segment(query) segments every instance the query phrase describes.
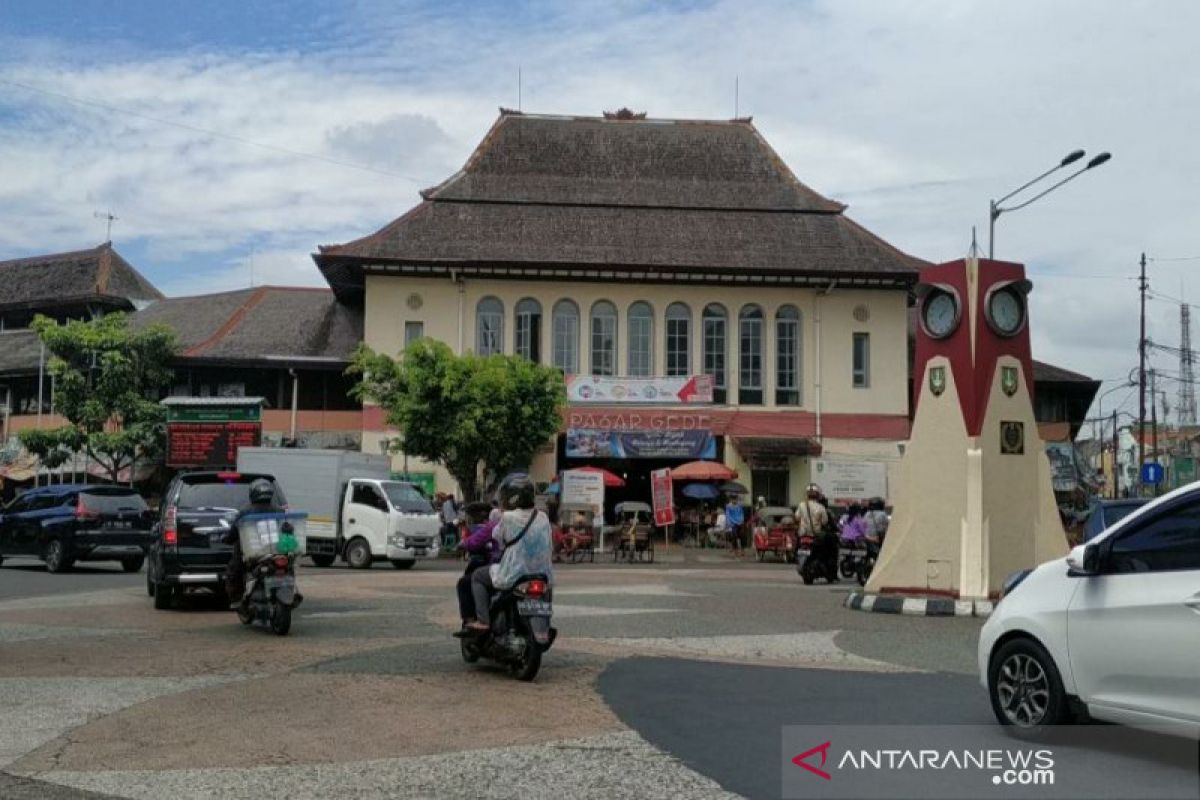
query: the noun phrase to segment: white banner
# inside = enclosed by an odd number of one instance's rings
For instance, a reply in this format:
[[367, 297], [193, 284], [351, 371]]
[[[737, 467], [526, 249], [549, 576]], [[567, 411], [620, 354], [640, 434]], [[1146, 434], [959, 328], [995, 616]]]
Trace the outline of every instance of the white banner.
[[665, 405], [713, 403], [712, 376], [706, 375], [671, 377], [609, 377], [585, 375], [566, 376], [568, 401], [572, 403], [646, 404]]
[[846, 461], [812, 460], [812, 482], [818, 485], [831, 502], [862, 502], [874, 497], [887, 498], [887, 469], [885, 463], [866, 461]]
[[605, 490], [603, 473], [594, 471], [568, 470], [561, 473], [561, 504], [583, 504], [591, 507], [598, 517], [603, 513], [604, 496]]

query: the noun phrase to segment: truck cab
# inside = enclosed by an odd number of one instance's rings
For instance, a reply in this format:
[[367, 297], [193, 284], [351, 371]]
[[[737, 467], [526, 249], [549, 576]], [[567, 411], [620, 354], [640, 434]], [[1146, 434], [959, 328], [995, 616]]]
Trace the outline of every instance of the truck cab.
[[438, 557], [440, 519], [428, 498], [413, 484], [401, 481], [361, 478], [353, 478], [346, 483], [339, 515], [340, 553], [348, 565], [354, 568], [368, 568], [376, 560], [387, 560], [398, 569], [409, 569], [420, 559]]

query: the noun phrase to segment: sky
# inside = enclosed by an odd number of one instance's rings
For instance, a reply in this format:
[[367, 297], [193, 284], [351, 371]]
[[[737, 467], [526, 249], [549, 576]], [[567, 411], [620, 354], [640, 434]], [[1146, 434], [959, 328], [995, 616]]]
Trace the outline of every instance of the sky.
[[[171, 0], [3, 0], [0, 20], [0, 258], [91, 247], [105, 240], [106, 212], [116, 216], [111, 235], [118, 250], [168, 294], [211, 292], [263, 283], [322, 285], [310, 255], [318, 246], [369, 234], [419, 202], [417, 193], [457, 171], [504, 106], [545, 113], [592, 114], [624, 106], [658, 117], [729, 119], [737, 112], [753, 120], [802, 181], [849, 206], [847, 215], [907, 252], [936, 263], [965, 256], [975, 227], [986, 248], [989, 203], [1080, 149], [1114, 154], [1111, 161], [997, 223], [996, 257], [1025, 263], [1033, 283], [1031, 322], [1035, 357], [1104, 380], [1103, 412], [1136, 410], [1136, 393], [1124, 385], [1138, 358], [1138, 257], [1148, 256], [1147, 336], [1156, 344], [1179, 347], [1179, 298], [1200, 304], [1200, 149], [1193, 144], [1200, 122], [1200, 3], [1183, 0], [711, 0], [578, 2], [219, 0], [199, 3]], [[1151, 359], [1171, 410], [1177, 405], [1178, 356], [1154, 350]]]

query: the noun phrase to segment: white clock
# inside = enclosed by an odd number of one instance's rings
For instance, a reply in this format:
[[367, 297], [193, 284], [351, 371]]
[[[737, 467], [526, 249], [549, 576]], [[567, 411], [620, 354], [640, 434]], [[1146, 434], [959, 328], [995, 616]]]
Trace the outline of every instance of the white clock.
[[948, 337], [958, 326], [960, 318], [960, 311], [958, 299], [954, 294], [941, 289], [937, 289], [927, 294], [921, 310], [921, 320], [926, 333], [933, 338], [940, 339]]
[[987, 319], [994, 332], [1002, 336], [1009, 337], [1015, 335], [1024, 327], [1026, 310], [1024, 295], [1012, 286], [1006, 286], [993, 291], [988, 297], [987, 306], [985, 311]]

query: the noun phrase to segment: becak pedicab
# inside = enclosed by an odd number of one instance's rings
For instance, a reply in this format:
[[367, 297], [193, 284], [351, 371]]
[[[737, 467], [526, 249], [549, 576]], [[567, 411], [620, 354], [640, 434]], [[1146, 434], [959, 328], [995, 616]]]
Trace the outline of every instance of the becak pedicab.
[[781, 560], [791, 562], [794, 558], [798, 531], [792, 510], [785, 507], [766, 506], [757, 512], [758, 522], [754, 530], [753, 542], [758, 560], [763, 561], [767, 553], [772, 553]]
[[653, 521], [653, 511], [650, 505], [643, 502], [627, 501], [616, 505], [614, 510], [618, 519], [618, 532], [614, 547], [614, 561], [618, 561], [623, 557], [631, 563], [635, 560], [650, 562], [654, 562]]
[[565, 503], [559, 506], [558, 515], [562, 534], [560, 542], [559, 556], [563, 559], [576, 563], [586, 560], [591, 562], [595, 561], [594, 540], [595, 535], [594, 524], [595, 512], [591, 506], [584, 504]]

